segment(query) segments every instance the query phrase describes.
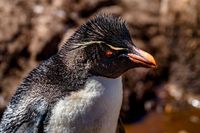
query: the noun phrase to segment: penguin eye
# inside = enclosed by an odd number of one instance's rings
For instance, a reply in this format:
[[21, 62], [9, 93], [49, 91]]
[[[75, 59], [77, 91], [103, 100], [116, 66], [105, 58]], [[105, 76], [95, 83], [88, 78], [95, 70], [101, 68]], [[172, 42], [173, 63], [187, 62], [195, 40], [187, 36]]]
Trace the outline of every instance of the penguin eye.
[[127, 51], [126, 50], [122, 50], [114, 51], [114, 52], [110, 50], [107, 50], [105, 53], [106, 57], [114, 57], [122, 55], [127, 54]]
[[105, 52], [107, 53], [105, 53], [107, 57], [111, 57], [113, 54], [113, 52], [109, 50], [107, 51]]

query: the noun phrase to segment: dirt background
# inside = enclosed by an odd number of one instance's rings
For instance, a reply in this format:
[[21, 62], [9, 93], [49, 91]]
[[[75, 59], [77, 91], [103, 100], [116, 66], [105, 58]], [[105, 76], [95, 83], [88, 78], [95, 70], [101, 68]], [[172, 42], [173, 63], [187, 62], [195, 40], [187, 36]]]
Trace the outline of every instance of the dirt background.
[[136, 121], [152, 110], [166, 110], [166, 97], [171, 96], [178, 101], [191, 101], [191, 98], [199, 101], [200, 87], [200, 0], [14, 0], [1, 0], [0, 3], [0, 109], [1, 115], [7, 104], [10, 98], [21, 81], [29, 72], [41, 62], [56, 53], [65, 40], [73, 33], [76, 28], [98, 12], [112, 13], [122, 17], [127, 21], [134, 43], [140, 48], [152, 54], [155, 58], [159, 66], [157, 70], [149, 70], [140, 68], [131, 70], [125, 74], [123, 79], [124, 83], [124, 102], [122, 108], [122, 117], [123, 121], [128, 122]]

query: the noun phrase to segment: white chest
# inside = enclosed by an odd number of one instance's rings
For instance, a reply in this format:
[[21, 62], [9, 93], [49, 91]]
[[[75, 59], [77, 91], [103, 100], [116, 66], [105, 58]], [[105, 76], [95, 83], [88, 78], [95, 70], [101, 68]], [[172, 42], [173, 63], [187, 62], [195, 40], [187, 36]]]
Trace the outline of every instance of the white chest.
[[59, 133], [115, 133], [119, 114], [122, 102], [122, 82], [121, 77], [116, 79], [112, 79], [100, 77], [91, 77], [86, 83], [85, 88], [77, 92], [73, 92], [70, 96], [67, 96], [56, 104], [52, 112], [52, 117], [50, 118], [49, 125], [46, 129], [48, 132]]

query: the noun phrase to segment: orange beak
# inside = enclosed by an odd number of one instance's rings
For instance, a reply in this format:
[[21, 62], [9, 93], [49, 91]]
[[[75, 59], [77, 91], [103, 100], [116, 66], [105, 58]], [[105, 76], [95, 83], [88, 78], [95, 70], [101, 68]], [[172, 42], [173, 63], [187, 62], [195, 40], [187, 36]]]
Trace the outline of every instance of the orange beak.
[[137, 64], [141, 64], [139, 65], [150, 68], [157, 68], [157, 65], [155, 60], [153, 56], [148, 53], [144, 51], [134, 47], [134, 53], [128, 53], [128, 56], [130, 60]]

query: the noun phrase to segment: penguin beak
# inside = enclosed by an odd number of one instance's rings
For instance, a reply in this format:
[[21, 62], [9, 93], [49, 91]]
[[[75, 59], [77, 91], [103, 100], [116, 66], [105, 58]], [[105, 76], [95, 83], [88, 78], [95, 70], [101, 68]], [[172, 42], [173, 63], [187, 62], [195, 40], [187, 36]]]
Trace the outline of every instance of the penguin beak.
[[132, 53], [128, 53], [128, 56], [129, 58], [132, 62], [144, 67], [151, 68], [157, 68], [157, 65], [155, 60], [153, 56], [148, 53], [133, 46], [133, 51]]

